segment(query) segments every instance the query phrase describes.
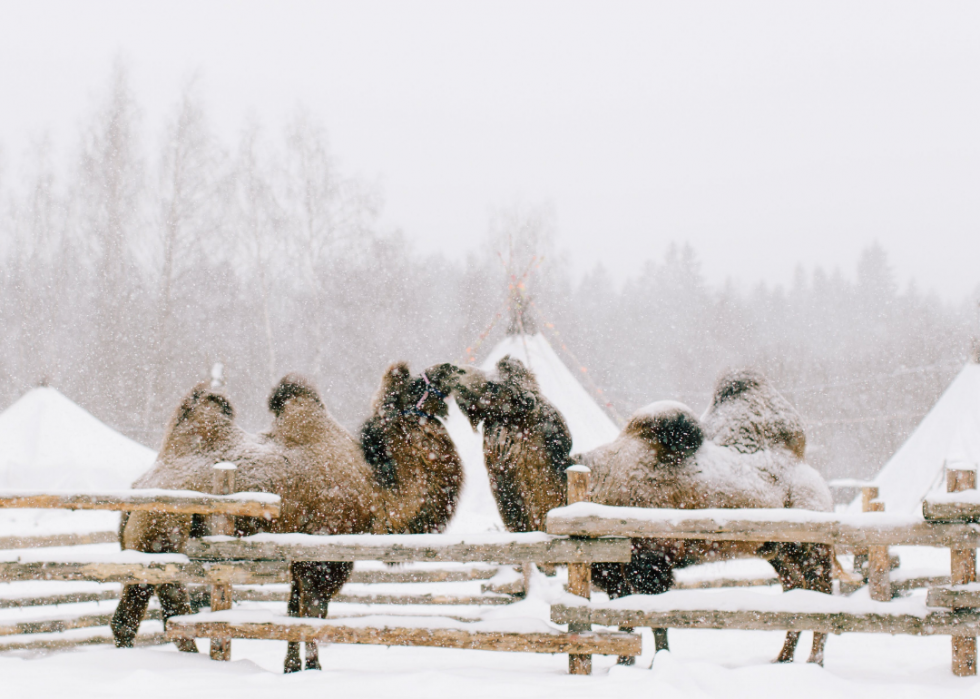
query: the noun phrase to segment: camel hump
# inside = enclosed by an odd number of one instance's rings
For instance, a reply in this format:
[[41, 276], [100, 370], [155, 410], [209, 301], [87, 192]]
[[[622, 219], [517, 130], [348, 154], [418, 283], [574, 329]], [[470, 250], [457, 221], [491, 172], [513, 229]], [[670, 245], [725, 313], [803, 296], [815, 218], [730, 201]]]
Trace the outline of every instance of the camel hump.
[[184, 422], [197, 415], [200, 407], [210, 404], [217, 408], [218, 414], [222, 415], [229, 420], [233, 420], [235, 416], [235, 411], [229, 400], [221, 391], [211, 388], [209, 382], [201, 382], [194, 386], [182, 400], [180, 404], [174, 421], [174, 425]]
[[722, 446], [732, 446], [745, 454], [777, 446], [784, 446], [803, 460], [805, 452], [805, 432], [802, 420], [795, 408], [777, 391], [773, 388], [764, 375], [756, 370], [743, 368], [724, 372], [716, 383], [712, 404], [702, 418], [705, 428], [706, 436]]
[[277, 417], [281, 416], [289, 400], [298, 397], [307, 397], [313, 399], [315, 403], [322, 405], [322, 401], [314, 384], [308, 379], [297, 373], [289, 373], [281, 379], [268, 399], [268, 407]]
[[684, 404], [673, 401], [660, 401], [649, 405], [634, 413], [624, 429], [624, 433], [637, 437], [649, 443], [655, 450], [660, 461], [678, 463], [694, 454], [700, 447], [703, 442], [703, 432], [697, 416]]

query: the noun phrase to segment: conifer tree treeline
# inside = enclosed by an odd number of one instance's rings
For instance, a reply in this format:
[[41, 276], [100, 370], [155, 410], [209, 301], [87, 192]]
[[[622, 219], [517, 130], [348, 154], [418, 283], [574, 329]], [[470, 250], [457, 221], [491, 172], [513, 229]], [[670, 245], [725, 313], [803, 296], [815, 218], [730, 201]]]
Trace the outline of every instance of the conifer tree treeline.
[[[122, 65], [116, 66], [99, 109], [92, 113], [66, 168], [43, 139], [23, 152], [0, 172], [0, 409], [40, 382], [54, 385], [114, 428], [155, 447], [175, 402], [218, 361], [224, 362], [229, 391], [247, 428], [258, 429], [265, 424], [264, 397], [285, 371], [302, 371], [317, 380], [333, 413], [353, 430], [364, 417], [382, 371], [390, 361], [406, 359], [417, 369], [441, 361], [463, 361], [507, 303], [508, 283], [526, 283], [541, 330], [556, 347], [566, 343], [589, 379], [622, 416], [659, 398], [682, 400], [698, 411], [705, 409], [716, 376], [724, 367], [750, 365], [760, 368], [799, 409], [808, 427], [808, 459], [828, 476], [869, 476], [895, 451], [961, 367], [970, 348], [974, 319], [972, 303], [950, 304], [897, 284], [880, 245], [864, 250], [853, 272], [798, 269], [790, 287], [706, 283], [693, 248], [675, 245], [631, 279], [616, 279], [600, 266], [578, 280], [556, 246], [554, 217], [548, 208], [513, 206], [492, 217], [485, 245], [463, 262], [419, 254], [403, 236], [379, 228], [380, 192], [346, 174], [331, 154], [325, 131], [310, 114], [299, 111], [279, 134], [250, 124], [232, 146], [213, 133], [195, 83], [188, 83], [158, 137], [146, 133]], [[497, 341], [508, 323], [503, 316], [483, 342], [483, 351]]]

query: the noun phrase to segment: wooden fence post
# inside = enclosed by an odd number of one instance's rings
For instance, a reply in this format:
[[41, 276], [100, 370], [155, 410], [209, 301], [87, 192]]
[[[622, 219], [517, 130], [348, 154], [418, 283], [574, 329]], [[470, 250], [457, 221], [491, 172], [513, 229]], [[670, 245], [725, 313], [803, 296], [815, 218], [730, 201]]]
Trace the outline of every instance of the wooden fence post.
[[[888, 546], [869, 546], [868, 551], [868, 579], [869, 591], [871, 599], [879, 601], [889, 601], [893, 598], [890, 580], [890, 570], [891, 564]], [[872, 500], [867, 503], [867, 512], [884, 512], [885, 506], [883, 502], [876, 500]]]
[[[977, 637], [952, 636], [952, 672], [958, 676], [972, 676], [977, 674]], [[976, 549], [951, 549], [951, 584], [960, 585], [976, 582], [977, 578], [976, 563]], [[976, 488], [976, 470], [965, 470], [947, 469], [947, 492], [958, 492]]]
[[[589, 489], [590, 469], [580, 465], [575, 465], [566, 469], [567, 479], [567, 504], [572, 504], [578, 502], [587, 502], [589, 498]], [[591, 563], [568, 563], [568, 590], [571, 594], [590, 599], [591, 589]], [[569, 654], [569, 673], [575, 675], [591, 675], [592, 661], [591, 654]], [[591, 632], [591, 623], [585, 622], [568, 623], [568, 633]]]
[[[212, 493], [216, 495], [227, 495], [235, 492], [235, 482], [236, 466], [228, 462], [217, 463], [213, 468]], [[212, 584], [210, 598], [212, 611], [231, 609], [232, 605], [232, 586], [228, 584]], [[210, 515], [209, 530], [211, 535], [234, 535], [234, 517], [227, 515]], [[225, 638], [210, 638], [210, 655], [213, 660], [231, 661], [231, 639]]]

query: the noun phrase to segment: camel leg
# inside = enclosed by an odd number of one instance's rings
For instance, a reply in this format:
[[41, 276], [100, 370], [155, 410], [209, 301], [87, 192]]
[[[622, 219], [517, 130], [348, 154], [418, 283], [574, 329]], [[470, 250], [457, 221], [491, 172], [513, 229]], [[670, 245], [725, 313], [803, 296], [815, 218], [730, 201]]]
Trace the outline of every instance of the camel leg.
[[[803, 572], [798, 562], [800, 545], [794, 544], [771, 544], [765, 546], [774, 548], [775, 552], [770, 559], [770, 563], [776, 571], [784, 591], [795, 589], [805, 589], [807, 585]], [[799, 631], [788, 631], [783, 646], [774, 662], [779, 663], [793, 662], [800, 635]]]
[[[284, 664], [284, 673], [290, 673], [302, 670], [302, 661], [300, 655], [300, 642], [290, 641], [287, 645], [287, 652]], [[300, 617], [300, 587], [294, 572], [291, 582], [290, 589], [290, 595], [287, 607], [287, 614], [291, 617]]]
[[795, 652], [800, 636], [800, 632], [796, 631], [788, 631], [786, 637], [784, 644], [779, 654], [773, 662], [782, 663], [792, 662], [794, 658]]
[[153, 591], [152, 585], [124, 585], [121, 598], [110, 624], [116, 647], [121, 648], [131, 648], [143, 617]]
[[[193, 613], [190, 603], [188, 592], [185, 586], [179, 583], [155, 585], [155, 590], [161, 605], [164, 628], [171, 617]], [[173, 642], [179, 651], [197, 653], [198, 649], [195, 639], [178, 639]]]
[[809, 663], [816, 663], [822, 667], [824, 663], [824, 651], [828, 635], [825, 633], [814, 632], [813, 643], [810, 656], [808, 660]]

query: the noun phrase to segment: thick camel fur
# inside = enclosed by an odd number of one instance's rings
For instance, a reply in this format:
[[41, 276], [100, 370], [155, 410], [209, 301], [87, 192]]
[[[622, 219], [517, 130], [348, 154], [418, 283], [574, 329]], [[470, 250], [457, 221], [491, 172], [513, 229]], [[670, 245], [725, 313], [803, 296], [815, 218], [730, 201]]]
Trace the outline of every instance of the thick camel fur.
[[443, 531], [455, 512], [463, 482], [463, 464], [447, 431], [439, 419], [448, 413], [446, 399], [451, 391], [449, 383], [462, 371], [451, 364], [437, 365], [424, 371], [418, 376], [411, 376], [407, 363], [396, 363], [387, 370], [372, 404], [372, 416], [363, 424], [360, 436], [363, 453], [373, 470], [378, 499], [381, 505], [375, 527], [375, 533], [426, 533]]
[[[538, 484], [569, 463], [581, 463], [592, 469], [591, 501], [609, 505], [668, 508], [733, 508], [786, 507], [828, 511], [833, 507], [829, 489], [818, 473], [804, 462], [805, 438], [800, 418], [790, 404], [757, 372], [743, 370], [726, 373], [717, 383], [711, 407], [700, 420], [683, 404], [667, 401], [654, 404], [635, 413], [616, 440], [583, 455], [553, 454], [539, 448], [514, 448], [513, 441], [544, 445], [555, 430], [553, 419], [540, 424], [514, 414], [522, 403], [510, 395], [523, 390], [536, 409], [547, 400], [520, 373], [502, 366], [520, 364], [506, 357], [498, 366], [498, 377], [468, 367], [456, 383], [456, 397], [473, 422], [483, 421], [488, 472], [509, 482], [493, 489], [501, 513], [526, 509], [527, 491], [537, 490], [547, 509], [563, 504], [564, 496]], [[673, 586], [673, 569], [708, 561], [760, 555], [771, 562], [785, 590], [799, 588], [831, 592], [831, 549], [824, 545], [656, 540], [633, 541], [634, 553], [630, 564], [601, 564], [593, 567], [593, 582], [614, 597], [635, 593], [657, 594]], [[777, 660], [788, 661], [793, 657], [799, 634], [791, 631]], [[822, 662], [826, 635], [815, 634], [811, 662]], [[509, 528], [520, 517], [503, 517]], [[538, 529], [543, 529], [544, 515], [540, 514]], [[527, 477], [528, 470], [537, 472], [536, 478]]]
[[[210, 491], [213, 465], [225, 461], [236, 464], [236, 490], [278, 493], [282, 499], [282, 512], [278, 519], [235, 518], [236, 535], [242, 536], [260, 532], [326, 534], [437, 531], [444, 527], [454, 511], [462, 483], [462, 464], [437, 416], [445, 416], [446, 380], [459, 369], [446, 364], [412, 378], [404, 365], [396, 365], [386, 373], [369, 424], [376, 424], [369, 454], [386, 456], [378, 463], [367, 461], [361, 445], [327, 412], [314, 385], [297, 375], [286, 375], [275, 388], [267, 403], [274, 419], [269, 431], [260, 435], [247, 434], [234, 423], [234, 410], [225, 396], [201, 383], [183, 399], [166, 431], [163, 447], [153, 468], [135, 483], [134, 487]], [[293, 564], [289, 614], [325, 618], [329, 601], [353, 572], [351, 563], [304, 562]], [[194, 529], [202, 530], [200, 517], [133, 512], [120, 526], [123, 547], [150, 552], [180, 552]], [[112, 623], [118, 646], [130, 646], [152, 592], [149, 586], [128, 586]], [[181, 585], [156, 587], [166, 617], [190, 612], [186, 591]], [[285, 667], [288, 672], [302, 669], [298, 643], [289, 643]], [[316, 643], [306, 643], [306, 668], [319, 668]], [[181, 650], [197, 650], [191, 640]]]
[[572, 444], [571, 434], [563, 417], [542, 395], [534, 375], [520, 361], [507, 356], [497, 363], [498, 376], [492, 380], [479, 371], [469, 369], [456, 384], [458, 401], [474, 428], [482, 422], [484, 426], [484, 456], [492, 491], [505, 526], [512, 532], [542, 531], [548, 510], [566, 504], [566, 468], [572, 464], [569, 455]]

